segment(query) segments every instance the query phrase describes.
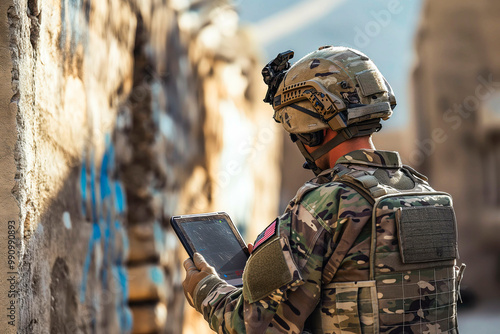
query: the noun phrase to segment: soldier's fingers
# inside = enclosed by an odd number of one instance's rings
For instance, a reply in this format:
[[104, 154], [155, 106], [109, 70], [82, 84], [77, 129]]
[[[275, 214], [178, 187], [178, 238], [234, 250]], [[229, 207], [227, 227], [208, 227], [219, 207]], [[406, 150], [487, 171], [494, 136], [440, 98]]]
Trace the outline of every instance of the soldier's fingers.
[[217, 272], [216, 272], [214, 267], [207, 263], [201, 254], [197, 253], [195, 253], [193, 257], [194, 261], [194, 263], [199, 271], [205, 272], [205, 273], [217, 275]]
[[186, 271], [195, 270], [196, 268], [195, 263], [194, 265], [193, 261], [189, 258], [184, 261], [183, 265]]
[[207, 267], [208, 265], [208, 264], [205, 260], [203, 256], [199, 253], [194, 253], [193, 258], [195, 267], [196, 266], [200, 271], [203, 267]]

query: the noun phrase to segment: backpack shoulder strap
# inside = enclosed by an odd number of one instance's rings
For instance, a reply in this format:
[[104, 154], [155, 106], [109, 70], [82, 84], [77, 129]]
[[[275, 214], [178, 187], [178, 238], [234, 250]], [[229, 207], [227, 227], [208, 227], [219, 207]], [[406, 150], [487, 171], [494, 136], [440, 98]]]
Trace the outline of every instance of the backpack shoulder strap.
[[[373, 207], [375, 199], [370, 190], [365, 187], [367, 186], [374, 187], [373, 180], [369, 177], [363, 177], [372, 175], [365, 175], [364, 172], [357, 170], [352, 170], [347, 168], [336, 174], [333, 181], [344, 184], [354, 189], [358, 193]], [[344, 242], [339, 244], [329, 259], [323, 270], [322, 281], [323, 284], [329, 284], [333, 279], [339, 267], [340, 263], [351, 247], [355, 240], [351, 240], [350, 242]], [[351, 218], [345, 218], [346, 222]], [[372, 176], [377, 183], [378, 185], [376, 178]]]
[[346, 167], [347, 166], [337, 165], [335, 170], [338, 171], [334, 177], [334, 181], [341, 182], [348, 184], [357, 190], [360, 194], [364, 193], [368, 193], [371, 198], [375, 199], [384, 195], [391, 193], [398, 192], [394, 188], [388, 187], [381, 183], [373, 173], [368, 171]]

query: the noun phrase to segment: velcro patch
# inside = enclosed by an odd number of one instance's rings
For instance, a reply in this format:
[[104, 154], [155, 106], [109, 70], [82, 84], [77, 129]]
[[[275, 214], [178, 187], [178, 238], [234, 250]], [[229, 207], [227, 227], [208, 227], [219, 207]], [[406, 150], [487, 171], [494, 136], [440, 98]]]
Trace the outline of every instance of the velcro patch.
[[270, 295], [274, 292], [280, 294], [277, 290], [293, 282], [294, 277], [293, 272], [296, 272], [296, 267], [292, 273], [288, 265], [293, 265], [293, 263], [288, 263], [285, 254], [289, 255], [288, 251], [284, 252], [279, 238], [275, 238], [268, 242], [261, 247], [259, 252], [253, 252], [246, 264], [243, 276], [243, 296], [249, 303], [253, 303]]
[[257, 248], [257, 247], [261, 245], [275, 235], [276, 235], [278, 228], [277, 229], [278, 219], [276, 219], [262, 232], [258, 235], [254, 243], [254, 249], [253, 247], [254, 252]]
[[401, 208], [396, 215], [396, 218], [402, 263], [418, 263], [456, 259], [457, 255], [457, 231], [455, 215], [452, 207], [440, 207], [425, 206], [421, 207], [415, 207]]
[[359, 84], [363, 95], [368, 96], [379, 93], [387, 91], [382, 75], [377, 71], [373, 70], [369, 70], [356, 74], [356, 78]]

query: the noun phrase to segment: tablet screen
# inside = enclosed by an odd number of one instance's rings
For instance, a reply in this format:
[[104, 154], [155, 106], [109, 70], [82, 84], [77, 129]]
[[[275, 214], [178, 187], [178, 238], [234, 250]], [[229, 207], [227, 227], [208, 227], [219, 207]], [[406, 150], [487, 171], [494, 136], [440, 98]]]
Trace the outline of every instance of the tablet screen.
[[219, 276], [227, 281], [242, 277], [243, 269], [248, 258], [227, 222], [219, 216], [218, 218], [210, 220], [205, 220], [185, 222], [182, 224], [182, 228], [192, 243], [195, 250], [203, 255], [208, 263], [214, 266]]

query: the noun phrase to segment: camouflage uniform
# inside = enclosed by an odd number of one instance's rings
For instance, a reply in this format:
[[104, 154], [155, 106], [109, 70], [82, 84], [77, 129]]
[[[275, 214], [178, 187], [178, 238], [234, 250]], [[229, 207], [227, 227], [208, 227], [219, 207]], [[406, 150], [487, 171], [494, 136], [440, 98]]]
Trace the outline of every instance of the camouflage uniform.
[[[394, 225], [395, 208], [401, 205], [434, 206], [449, 205], [446, 198], [431, 195], [410, 204], [411, 199], [389, 198], [376, 215], [376, 233], [372, 235], [372, 204], [365, 188], [356, 186], [356, 182], [341, 182], [350, 178], [362, 180], [364, 175], [375, 175], [386, 180], [385, 184], [371, 185], [374, 193], [429, 192], [433, 191], [420, 174], [404, 172], [397, 152], [366, 150], [360, 150], [341, 157], [334, 168], [325, 171], [302, 187], [282, 215], [264, 231], [268, 234], [255, 242], [256, 246], [245, 268], [243, 289], [230, 286], [214, 275], [208, 276], [197, 285], [194, 295], [194, 305], [209, 323], [212, 330], [222, 333], [456, 333], [456, 289], [454, 259], [428, 264], [416, 263], [404, 266], [399, 259], [398, 240]], [[377, 238], [376, 249], [371, 249], [373, 235]], [[407, 257], [413, 256], [409, 251]]]

